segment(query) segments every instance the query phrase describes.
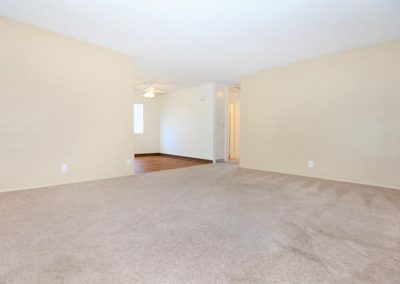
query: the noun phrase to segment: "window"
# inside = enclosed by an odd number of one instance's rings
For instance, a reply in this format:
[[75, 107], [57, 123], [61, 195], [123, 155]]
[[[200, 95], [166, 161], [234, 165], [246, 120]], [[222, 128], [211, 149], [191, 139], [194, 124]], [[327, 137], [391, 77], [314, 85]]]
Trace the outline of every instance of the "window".
[[143, 110], [144, 108], [143, 104], [134, 104], [134, 133], [137, 134], [143, 134], [144, 132], [144, 114]]

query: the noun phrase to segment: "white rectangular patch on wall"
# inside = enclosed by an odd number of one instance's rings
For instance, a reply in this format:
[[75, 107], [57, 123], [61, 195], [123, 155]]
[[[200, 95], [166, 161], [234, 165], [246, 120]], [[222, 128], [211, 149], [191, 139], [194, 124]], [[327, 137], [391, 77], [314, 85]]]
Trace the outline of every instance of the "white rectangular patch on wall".
[[143, 104], [134, 104], [134, 133], [137, 134], [143, 134], [144, 132], [144, 108]]

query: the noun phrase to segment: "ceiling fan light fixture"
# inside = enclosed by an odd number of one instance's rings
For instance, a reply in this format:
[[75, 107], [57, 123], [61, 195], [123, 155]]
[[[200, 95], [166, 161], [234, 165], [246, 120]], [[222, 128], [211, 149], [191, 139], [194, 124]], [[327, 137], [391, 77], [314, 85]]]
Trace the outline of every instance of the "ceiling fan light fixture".
[[150, 91], [146, 92], [143, 94], [144, 99], [145, 98], [151, 99], [155, 97], [155, 93]]

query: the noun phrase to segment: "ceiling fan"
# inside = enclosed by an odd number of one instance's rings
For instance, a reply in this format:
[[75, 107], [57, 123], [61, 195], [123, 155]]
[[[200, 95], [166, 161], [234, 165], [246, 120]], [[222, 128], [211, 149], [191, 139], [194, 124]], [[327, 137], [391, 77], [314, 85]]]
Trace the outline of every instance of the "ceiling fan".
[[152, 99], [153, 98], [157, 95], [159, 94], [163, 94], [163, 92], [158, 90], [154, 87], [152, 82], [148, 81], [149, 82], [146, 82], [147, 87], [143, 90], [143, 97], [148, 99]]

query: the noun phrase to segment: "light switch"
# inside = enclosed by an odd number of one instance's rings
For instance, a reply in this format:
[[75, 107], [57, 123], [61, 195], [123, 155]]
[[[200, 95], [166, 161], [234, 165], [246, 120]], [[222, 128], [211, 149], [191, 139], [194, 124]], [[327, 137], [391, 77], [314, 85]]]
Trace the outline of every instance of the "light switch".
[[63, 163], [62, 165], [61, 163], [60, 170], [60, 171], [64, 173], [67, 172], [68, 172], [68, 164]]

